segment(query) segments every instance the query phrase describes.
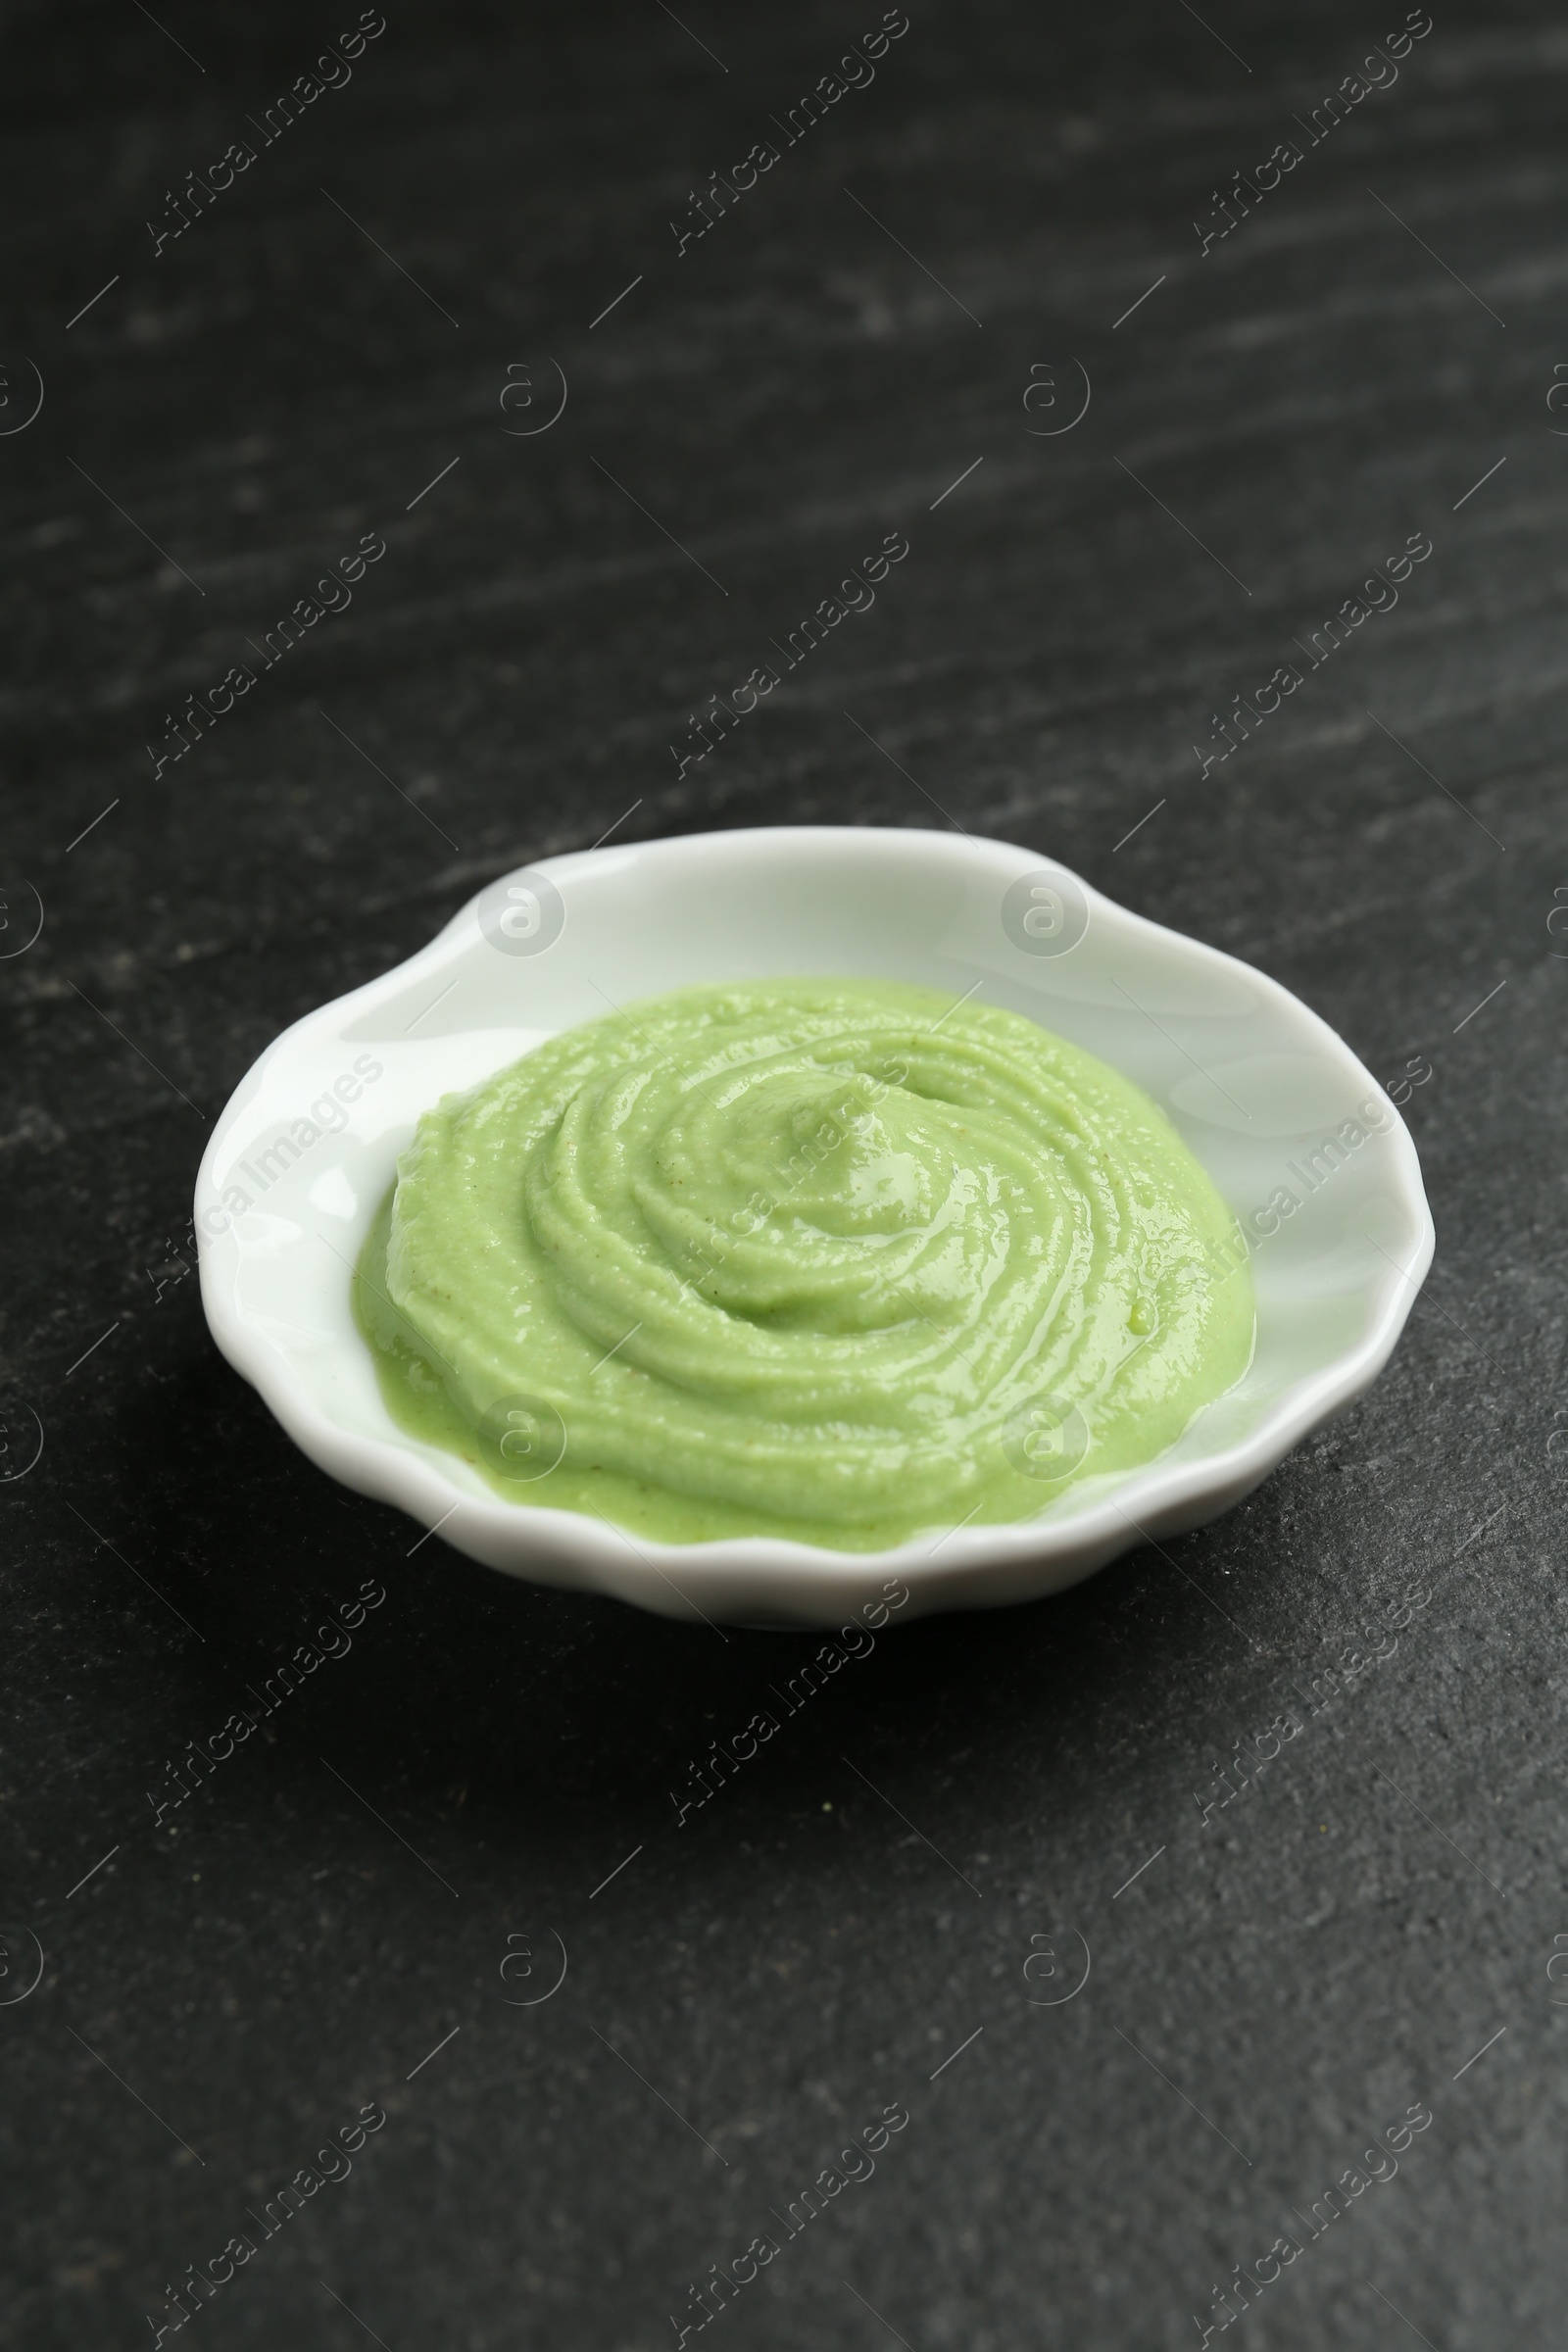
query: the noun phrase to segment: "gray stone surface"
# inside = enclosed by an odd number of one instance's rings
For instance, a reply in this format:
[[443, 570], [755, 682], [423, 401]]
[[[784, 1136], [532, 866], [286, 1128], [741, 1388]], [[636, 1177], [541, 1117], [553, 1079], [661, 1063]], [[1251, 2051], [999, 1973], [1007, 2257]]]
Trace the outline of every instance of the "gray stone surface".
[[[1563, 996], [1563, 493], [1564, 36], [1550, 10], [1444, 1], [1397, 75], [1311, 148], [1303, 122], [1403, 13], [1140, 5], [1088, 13], [923, 4], [876, 69], [684, 252], [689, 191], [739, 162], [879, 13], [403, 8], [270, 146], [249, 129], [338, 25], [314, 12], [14, 8], [5, 28], [6, 922], [43, 936], [3, 964], [6, 1463], [43, 1458], [6, 1486], [0, 2122], [7, 2144], [5, 2342], [126, 2352], [174, 2316], [164, 2290], [245, 2231], [259, 2249], [191, 2323], [211, 2346], [654, 2349], [697, 2320], [689, 2289], [766, 2233], [781, 2249], [716, 2324], [737, 2346], [1167, 2347], [1200, 2341], [1216, 2288], [1289, 2232], [1301, 2249], [1235, 2324], [1250, 2346], [1550, 2346], [1562, 2324], [1567, 1906], [1562, 1858]], [[413, 951], [494, 873], [598, 837], [820, 818], [988, 831], [1056, 854], [1123, 901], [1258, 963], [1317, 1006], [1384, 1079], [1429, 1067], [1408, 1103], [1440, 1229], [1438, 1264], [1387, 1377], [1227, 1519], [1048, 1604], [888, 1631], [681, 1827], [668, 1792], [814, 1644], [683, 1627], [502, 1581], [318, 1475], [213, 1350], [181, 1253], [204, 1123], [280, 1026]], [[680, 776], [669, 745], [894, 526], [910, 558], [733, 740]], [[204, 741], [157, 769], [168, 724], [370, 530], [388, 554]], [[1213, 713], [1257, 687], [1414, 531], [1434, 555], [1236, 754], [1202, 772]], [[367, 1580], [386, 1598], [260, 1733], [156, 1823], [172, 1765]], [[387, 2121], [271, 2239], [249, 2218], [370, 2102]], [[794, 2239], [774, 2216], [898, 2102], [909, 2121]], [[1420, 2102], [1432, 2122], [1319, 2236], [1300, 2216]], [[247, 136], [257, 160], [155, 254], [166, 195]], [[1303, 160], [1204, 252], [1214, 196], [1296, 135]], [[1302, 1729], [1220, 1810], [1215, 1768], [1291, 1706]], [[1311, 1690], [1353, 1643], [1366, 1663], [1331, 1701]]]

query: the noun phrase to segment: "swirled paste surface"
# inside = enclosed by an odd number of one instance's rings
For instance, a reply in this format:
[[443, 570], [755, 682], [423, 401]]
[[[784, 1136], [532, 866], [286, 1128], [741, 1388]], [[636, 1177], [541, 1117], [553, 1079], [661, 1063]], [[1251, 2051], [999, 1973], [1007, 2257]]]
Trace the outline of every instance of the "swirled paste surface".
[[1137, 1087], [1102, 1063], [1012, 1012], [899, 984], [795, 979], [689, 989], [562, 1035], [422, 1117], [359, 1264], [355, 1302], [396, 1419], [463, 1453], [514, 1500], [584, 1510], [668, 1542], [768, 1532], [844, 1549], [875, 1548], [927, 1529], [1033, 1516], [1076, 1480], [1150, 1460], [1245, 1371], [1253, 1342], [1252, 1294], [1229, 1210], [1166, 1118]]

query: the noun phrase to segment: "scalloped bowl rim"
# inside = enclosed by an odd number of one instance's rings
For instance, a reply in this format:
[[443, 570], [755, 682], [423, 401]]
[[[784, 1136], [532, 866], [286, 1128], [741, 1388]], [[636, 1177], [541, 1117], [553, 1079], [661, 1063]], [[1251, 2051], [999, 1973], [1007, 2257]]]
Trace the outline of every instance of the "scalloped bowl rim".
[[[1066, 1588], [1138, 1544], [1191, 1529], [1231, 1506], [1266, 1477], [1301, 1439], [1355, 1400], [1388, 1362], [1432, 1259], [1435, 1238], [1414, 1146], [1392, 1104], [1383, 1176], [1392, 1186], [1414, 1245], [1409, 1263], [1373, 1278], [1367, 1324], [1354, 1344], [1285, 1391], [1246, 1438], [1193, 1458], [1155, 1460], [1068, 1491], [1059, 1504], [1027, 1521], [931, 1530], [876, 1552], [840, 1551], [767, 1535], [667, 1544], [575, 1512], [510, 1502], [462, 1483], [436, 1449], [403, 1434], [390, 1419], [376, 1437], [341, 1426], [310, 1396], [280, 1348], [258, 1330], [238, 1298], [239, 1254], [202, 1221], [219, 1206], [235, 1132], [260, 1084], [304, 1044], [346, 1029], [419, 978], [436, 975], [483, 948], [475, 914], [482, 892], [466, 903], [420, 952], [287, 1027], [250, 1068], [216, 1124], [197, 1177], [194, 1208], [204, 1307], [216, 1344], [304, 1452], [343, 1485], [396, 1506], [473, 1559], [519, 1577], [612, 1594], [662, 1614], [778, 1626], [836, 1625], [900, 1582], [918, 1615], [934, 1609], [1001, 1605]], [[813, 826], [755, 828], [679, 836], [540, 859], [514, 874], [549, 877], [566, 897], [612, 864], [657, 883], [662, 868], [807, 855], [908, 861], [910, 856], [978, 865], [1001, 887], [1027, 874], [1064, 877], [1080, 891], [1099, 933], [1165, 952], [1176, 969], [1245, 975], [1252, 1005], [1276, 1015], [1290, 1043], [1384, 1103], [1383, 1091], [1334, 1030], [1280, 983], [1236, 957], [1121, 906], [1051, 858], [993, 840], [919, 830]], [[347, 1284], [323, 1263], [322, 1282]]]

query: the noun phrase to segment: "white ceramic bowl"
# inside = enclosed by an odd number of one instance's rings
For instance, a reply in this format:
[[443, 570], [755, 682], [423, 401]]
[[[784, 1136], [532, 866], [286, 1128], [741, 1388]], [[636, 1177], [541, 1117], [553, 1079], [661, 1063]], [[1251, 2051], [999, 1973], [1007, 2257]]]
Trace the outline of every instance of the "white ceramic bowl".
[[[667, 1615], [767, 1625], [838, 1625], [899, 1578], [911, 1613], [1022, 1600], [1069, 1586], [1137, 1543], [1192, 1528], [1245, 1496], [1299, 1440], [1364, 1391], [1388, 1359], [1432, 1257], [1434, 1235], [1413, 1143], [1378, 1084], [1330, 1028], [1278, 984], [1227, 956], [1116, 906], [1060, 866], [1002, 843], [935, 832], [813, 827], [725, 832], [563, 856], [490, 885], [421, 954], [286, 1030], [237, 1087], [206, 1150], [194, 1196], [204, 1304], [216, 1342], [310, 1457], [351, 1488], [396, 1504], [474, 1559], [539, 1582], [603, 1591]], [[420, 1113], [563, 1029], [685, 984], [790, 974], [860, 975], [966, 992], [1033, 1018], [1125, 1071], [1162, 1105], [1241, 1220], [1252, 1248], [1258, 1342], [1249, 1374], [1152, 1464], [1076, 1486], [1027, 1523], [944, 1530], [875, 1554], [837, 1552], [765, 1537], [675, 1546], [634, 1540], [586, 1515], [509, 1503], [457, 1456], [402, 1434], [387, 1413], [350, 1308], [350, 1269]]]

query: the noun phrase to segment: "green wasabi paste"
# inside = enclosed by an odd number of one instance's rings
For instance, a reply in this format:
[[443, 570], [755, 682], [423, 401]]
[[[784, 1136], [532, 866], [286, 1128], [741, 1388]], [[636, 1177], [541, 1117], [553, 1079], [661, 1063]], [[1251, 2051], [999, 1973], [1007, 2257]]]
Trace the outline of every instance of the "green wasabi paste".
[[847, 1551], [880, 1548], [931, 1529], [1029, 1518], [1080, 1479], [1151, 1461], [1246, 1370], [1253, 1343], [1252, 1292], [1230, 1211], [1163, 1113], [1127, 1078], [1015, 1013], [900, 984], [789, 979], [691, 988], [561, 1035], [422, 1117], [360, 1258], [354, 1302], [393, 1418], [408, 1432], [455, 1450], [514, 1501], [589, 1512], [664, 1543], [766, 1533]]

